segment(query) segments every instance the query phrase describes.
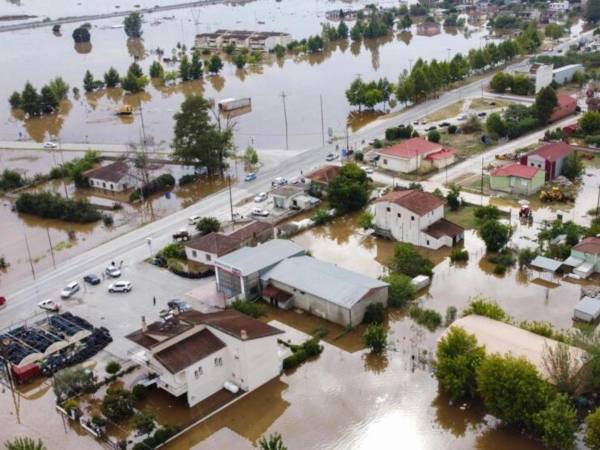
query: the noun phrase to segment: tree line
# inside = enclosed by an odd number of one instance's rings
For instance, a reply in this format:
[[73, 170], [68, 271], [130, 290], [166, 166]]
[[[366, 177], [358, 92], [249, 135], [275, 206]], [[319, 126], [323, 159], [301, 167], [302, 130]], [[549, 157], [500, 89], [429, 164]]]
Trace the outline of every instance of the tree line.
[[67, 98], [69, 86], [61, 77], [56, 77], [38, 91], [30, 82], [26, 82], [23, 91], [20, 92], [14, 91], [9, 98], [9, 103], [13, 109], [22, 109], [28, 116], [33, 117], [56, 112], [61, 101]]

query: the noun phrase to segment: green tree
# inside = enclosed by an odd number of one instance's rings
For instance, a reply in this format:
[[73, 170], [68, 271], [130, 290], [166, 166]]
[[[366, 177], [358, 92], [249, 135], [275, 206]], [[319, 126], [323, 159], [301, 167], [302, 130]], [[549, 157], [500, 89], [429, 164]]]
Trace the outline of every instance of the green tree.
[[125, 77], [121, 81], [121, 87], [126, 91], [132, 93], [136, 93], [144, 91], [145, 88], [149, 81], [147, 77], [143, 73], [142, 68], [136, 63], [131, 64]]
[[43, 444], [42, 440], [35, 441], [34, 439], [27, 437], [18, 437], [11, 440], [5, 441], [4, 445], [7, 450], [47, 450], [47, 447]]
[[221, 71], [223, 67], [223, 63], [221, 59], [218, 55], [213, 55], [210, 59], [208, 65], [208, 72], [213, 74], [217, 74]]
[[262, 437], [258, 443], [261, 450], [287, 450], [287, 446], [284, 446], [282, 438], [279, 433], [273, 433], [268, 436], [268, 438]]
[[586, 445], [592, 450], [600, 450], [600, 406], [592, 413], [587, 416], [585, 420], [586, 424], [586, 429], [584, 437], [584, 441]]
[[357, 42], [361, 40], [363, 35], [363, 23], [359, 20], [357, 20], [355, 24], [352, 28], [350, 32], [350, 36], [351, 40]]
[[86, 43], [90, 42], [91, 38], [90, 32], [87, 28], [87, 27], [80, 26], [73, 31], [72, 36], [76, 44], [77, 43]]
[[119, 422], [129, 418], [134, 415], [133, 402], [133, 397], [131, 392], [121, 389], [109, 389], [102, 401], [101, 408], [102, 414], [112, 421]]
[[345, 94], [349, 104], [352, 106], [358, 106], [360, 111], [364, 103], [364, 99], [366, 90], [366, 85], [359, 76], [351, 83], [350, 88], [346, 90]]
[[439, 131], [437, 130], [431, 130], [430, 132], [429, 130], [427, 137], [428, 141], [432, 142], [437, 143], [440, 141], [441, 137], [441, 135]]
[[372, 353], [379, 354], [383, 352], [387, 346], [387, 334], [385, 329], [383, 325], [379, 324], [369, 324], [363, 336], [363, 341], [366, 346], [370, 349]]
[[572, 406], [568, 397], [563, 394], [559, 394], [547, 404], [546, 408], [534, 415], [534, 421], [537, 433], [541, 436], [542, 441], [546, 448], [560, 450], [571, 450], [575, 448], [575, 434], [578, 430], [577, 411]]
[[399, 22], [399, 28], [403, 30], [409, 29], [412, 25], [413, 24], [412, 20], [408, 14], [406, 14], [402, 16]]
[[36, 90], [31, 83], [27, 82], [21, 94], [21, 108], [25, 113], [31, 117], [39, 116], [41, 113], [41, 100], [40, 96]]
[[344, 21], [342, 19], [339, 24], [337, 28], [337, 35], [339, 39], [343, 39], [345, 40], [347, 39], [349, 35], [349, 31], [348, 27]]
[[[117, 87], [120, 81], [120, 77], [118, 72], [114, 67], [110, 67], [106, 73], [105, 71], [104, 78], [104, 82], [107, 88], [112, 88]], [[84, 83], [85, 85], [85, 80]]]
[[400, 242], [394, 246], [394, 254], [389, 266], [392, 272], [403, 274], [411, 278], [422, 275], [432, 276], [433, 263], [428, 259], [420, 255], [416, 249], [412, 244]]
[[507, 133], [507, 129], [506, 124], [499, 113], [495, 112], [488, 116], [486, 123], [486, 130], [491, 134], [498, 137], [505, 137]]
[[460, 208], [461, 204], [460, 195], [461, 190], [459, 185], [452, 183], [446, 196], [446, 200], [448, 205], [452, 211], [456, 211]]
[[533, 82], [526, 76], [521, 74], [516, 74], [518, 75], [513, 76], [511, 90], [512, 93], [518, 95], [529, 95], [533, 93], [535, 89]]
[[121, 370], [121, 365], [117, 362], [113, 360], [112, 360], [107, 363], [106, 368], [106, 372], [110, 374], [115, 374]]
[[197, 223], [196, 228], [200, 233], [202, 235], [208, 234], [214, 232], [218, 232], [221, 226], [220, 222], [217, 218], [213, 217], [204, 217]]
[[344, 165], [335, 179], [329, 183], [328, 190], [328, 198], [331, 206], [339, 212], [343, 213], [360, 210], [366, 205], [369, 200], [372, 187], [364, 170], [354, 163], [349, 163]]
[[585, 167], [580, 155], [578, 152], [575, 151], [569, 155], [565, 159], [564, 164], [562, 170], [562, 174], [569, 179], [573, 181], [581, 177], [584, 171]]
[[257, 152], [253, 147], [249, 146], [245, 149], [244, 160], [249, 164], [254, 165], [258, 164], [259, 160]]
[[83, 80], [83, 86], [85, 91], [89, 93], [93, 91], [96, 87], [95, 81], [93, 75], [88, 69], [85, 73]]
[[67, 98], [70, 86], [66, 83], [62, 77], [56, 77], [48, 83], [48, 86], [59, 101]]
[[198, 52], [194, 51], [191, 61], [190, 66], [189, 73], [191, 80], [197, 80], [201, 78], [203, 74], [203, 66]]
[[209, 115], [210, 105], [205, 99], [198, 95], [190, 95], [181, 105], [181, 110], [174, 115], [175, 122], [173, 146], [173, 157], [175, 161], [188, 165], [207, 168], [209, 175], [219, 174], [223, 175], [223, 171], [227, 167], [226, 160], [233, 148], [233, 138], [231, 129], [222, 130], [211, 121]]
[[373, 228], [374, 216], [370, 211], [366, 210], [359, 215], [358, 220], [358, 224], [362, 229], [367, 230], [371, 228]]
[[93, 387], [94, 383], [93, 373], [82, 368], [75, 367], [63, 369], [56, 373], [53, 379], [53, 390], [58, 402], [61, 402], [68, 398], [87, 392]]
[[190, 63], [188, 57], [184, 54], [181, 58], [179, 68], [179, 74], [182, 81], [186, 81], [190, 80], [190, 67], [191, 69]]
[[490, 88], [495, 92], [499, 93], [503, 93], [512, 88], [513, 80], [513, 75], [503, 72], [497, 72], [490, 81]]
[[600, 18], [600, 0], [589, 0], [586, 6], [584, 16], [587, 21], [596, 23]]
[[485, 358], [485, 350], [483, 346], [478, 346], [476, 338], [459, 327], [452, 327], [448, 333], [438, 342], [436, 354], [435, 375], [441, 387], [449, 396], [452, 402], [468, 399], [473, 399], [477, 393], [476, 372]]
[[47, 86], [43, 86], [40, 92], [40, 101], [41, 109], [42, 113], [47, 114], [54, 113], [57, 109], [59, 104], [59, 100], [51, 89]]
[[9, 103], [13, 109], [20, 108], [22, 103], [21, 94], [16, 91], [11, 94], [11, 95], [9, 99]]
[[150, 434], [154, 430], [156, 426], [154, 421], [154, 417], [152, 413], [146, 411], [142, 411], [135, 414], [133, 418], [133, 425], [139, 436]]
[[488, 220], [482, 224], [479, 230], [480, 236], [485, 243], [488, 251], [495, 252], [500, 250], [508, 243], [511, 234], [511, 230], [509, 226], [503, 224], [496, 220]]
[[142, 17], [139, 12], [134, 12], [125, 17], [124, 22], [124, 30], [126, 34], [129, 38], [140, 38], [142, 35]]
[[579, 125], [582, 131], [587, 135], [594, 135], [600, 133], [600, 111], [588, 111], [582, 115], [579, 121]]
[[536, 95], [536, 100], [533, 106], [533, 110], [537, 118], [541, 124], [547, 124], [554, 110], [557, 106], [558, 102], [555, 90], [550, 86], [542, 88]]
[[555, 40], [559, 39], [564, 36], [565, 32], [565, 28], [562, 26], [558, 24], [547, 24], [544, 30], [545, 36]]
[[517, 358], [511, 355], [503, 356], [495, 354], [486, 357], [477, 370], [476, 378], [478, 390], [487, 411], [501, 420], [507, 425], [511, 425], [530, 430], [534, 430], [534, 419], [536, 414], [544, 409], [548, 401], [549, 391], [548, 385], [540, 378], [536, 369], [532, 364], [523, 358]]
[[149, 74], [152, 79], [162, 79], [164, 75], [164, 69], [162, 65], [159, 61], [153, 61], [150, 66], [149, 69]]
[[388, 306], [397, 308], [405, 306], [410, 300], [414, 299], [416, 292], [415, 288], [411, 281], [411, 278], [403, 274], [397, 273], [392, 273], [382, 278], [383, 281], [389, 284], [388, 293]]

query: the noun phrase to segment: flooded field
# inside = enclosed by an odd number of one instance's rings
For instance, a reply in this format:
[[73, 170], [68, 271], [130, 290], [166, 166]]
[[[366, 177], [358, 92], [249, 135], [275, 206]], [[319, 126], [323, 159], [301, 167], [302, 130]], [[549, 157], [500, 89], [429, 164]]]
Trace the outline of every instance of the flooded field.
[[[136, 96], [124, 96], [120, 89], [104, 90], [64, 102], [59, 115], [26, 121], [18, 115], [13, 115], [6, 100], [13, 90], [22, 90], [25, 78], [11, 76], [8, 70], [0, 75], [0, 140], [16, 140], [21, 136], [41, 141], [53, 134], [64, 142], [123, 143], [139, 141], [141, 123], [139, 109], [142, 104], [146, 132], [159, 144], [169, 143], [172, 135], [172, 117], [187, 94], [198, 93], [218, 100], [229, 97], [252, 97], [252, 113], [237, 118], [236, 141], [241, 149], [252, 142], [259, 148], [285, 148], [282, 94], [285, 90], [291, 148], [303, 148], [321, 144], [320, 96], [323, 96], [325, 132], [331, 127], [335, 136], [344, 136], [350, 110], [343, 92], [358, 74], [367, 79], [386, 77], [393, 81], [419, 57], [443, 59], [483, 44], [488, 31], [473, 30], [465, 34], [449, 29], [431, 37], [417, 35], [415, 25], [413, 31], [359, 43], [334, 45], [321, 54], [289, 56], [279, 61], [267, 57], [264, 64], [239, 70], [228, 61], [220, 75], [171, 87], [149, 86], [147, 92]], [[50, 28], [30, 29], [2, 34], [5, 65], [28, 74], [27, 78], [38, 87], [59, 74], [72, 86], [81, 87], [84, 73], [88, 68], [98, 79], [112, 65], [122, 73], [136, 57], [145, 70], [156, 58], [155, 49], [162, 48], [167, 56], [179, 41], [191, 48], [196, 33], [224, 28], [290, 32], [294, 38], [300, 39], [319, 32], [327, 10], [349, 7], [344, 1], [278, 2], [258, 0], [242, 6], [216, 5], [151, 14], [145, 18], [143, 41], [127, 40], [122, 28], [111, 28], [123, 22], [121, 18], [93, 21], [91, 46], [75, 48], [70, 34], [78, 24], [64, 24], [60, 35], [54, 36]], [[0, 15], [19, 12], [33, 14], [39, 8], [39, 14], [48, 14], [48, 8], [40, 1], [19, 5], [0, 4]], [[138, 111], [133, 118], [120, 119], [114, 113], [121, 103], [132, 104]], [[59, 0], [56, 11], [68, 11], [71, 16], [82, 8], [72, 0]], [[113, 1], [92, 7], [103, 11], [113, 9]], [[124, 8], [140, 3], [132, 1], [117, 2]], [[362, 0], [351, 4], [356, 9], [371, 2]], [[354, 129], [365, 121], [362, 117], [351, 124]], [[385, 1], [377, 4], [388, 6], [397, 4]]]

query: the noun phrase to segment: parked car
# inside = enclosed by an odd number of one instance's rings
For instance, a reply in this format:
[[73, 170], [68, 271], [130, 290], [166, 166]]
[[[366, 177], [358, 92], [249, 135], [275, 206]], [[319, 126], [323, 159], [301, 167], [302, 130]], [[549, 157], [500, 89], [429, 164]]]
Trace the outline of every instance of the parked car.
[[118, 281], [109, 285], [108, 290], [109, 293], [122, 292], [123, 292], [127, 293], [131, 291], [132, 287], [132, 283], [129, 281]]
[[364, 172], [367, 174], [372, 174], [373, 172], [373, 168], [366, 166], [368, 167], [363, 167]]
[[437, 127], [435, 126], [432, 126], [428, 127], [425, 131], [429, 132], [432, 131], [437, 130]]
[[328, 153], [326, 157], [326, 161], [332, 161], [338, 158], [339, 156], [339, 155], [332, 153]]
[[247, 182], [255, 180], [257, 177], [256, 173], [248, 173], [243, 180]]
[[294, 177], [289, 180], [289, 184], [294, 184], [294, 185], [302, 183], [303, 185], [306, 181], [304, 177]]
[[467, 115], [463, 114], [459, 116], [458, 116], [457, 120], [459, 121], [463, 121], [467, 119]]
[[38, 307], [39, 307], [44, 310], [52, 312], [56, 312], [59, 311], [60, 307], [57, 303], [50, 299], [46, 299], [38, 303]]
[[105, 274], [110, 277], [115, 278], [117, 278], [121, 276], [121, 272], [116, 266], [110, 265], [105, 269]]
[[74, 281], [65, 286], [65, 287], [61, 292], [60, 296], [64, 299], [67, 299], [71, 297], [77, 292], [79, 291], [80, 287], [78, 282]]
[[89, 274], [83, 277], [85, 282], [91, 285], [96, 285], [100, 284], [101, 281], [99, 277], [94, 274]]
[[282, 186], [288, 184], [288, 182], [285, 178], [281, 177], [276, 177], [272, 182], [272, 186], [275, 187]]
[[151, 263], [159, 267], [167, 267], [167, 262], [165, 258], [163, 256], [159, 255], [157, 256], [156, 256], [151, 259]]
[[195, 215], [188, 218], [188, 223], [191, 225], [196, 225], [202, 218], [201, 216]]
[[234, 212], [232, 216], [232, 220], [235, 222], [236, 221], [240, 221], [244, 219], [244, 216], [242, 214], [235, 212]]
[[182, 300], [178, 299], [172, 299], [167, 302], [168, 307], [171, 309], [177, 309], [181, 312], [185, 311], [190, 310], [192, 309], [190, 305], [186, 302]]
[[482, 112], [478, 113], [478, 115], [479, 117], [483, 117], [487, 116], [487, 112]]
[[441, 123], [437, 125], [440, 127], [447, 127], [451, 125], [449, 122], [445, 121], [446, 122], [441, 122]]
[[254, 201], [258, 203], [262, 202], [266, 200], [267, 200], [267, 195], [265, 192], [261, 192], [254, 197]]
[[270, 214], [268, 210], [260, 208], [254, 208], [251, 214], [254, 216], [258, 216], [265, 217], [270, 215], [268, 214]]
[[43, 146], [44, 148], [49, 149], [53, 149], [57, 148], [57, 144], [54, 142], [48, 141], [43, 144]]
[[179, 241], [187, 241], [191, 238], [190, 234], [187, 230], [183, 229], [181, 229], [172, 235], [172, 239]]

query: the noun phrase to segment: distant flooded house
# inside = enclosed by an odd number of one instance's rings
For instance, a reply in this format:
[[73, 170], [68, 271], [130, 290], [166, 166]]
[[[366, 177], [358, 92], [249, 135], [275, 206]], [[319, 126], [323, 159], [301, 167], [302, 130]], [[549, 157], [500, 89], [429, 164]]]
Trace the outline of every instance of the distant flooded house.
[[270, 32], [239, 30], [227, 30], [221, 29], [214, 32], [197, 34], [195, 40], [195, 47], [200, 49], [219, 50], [226, 46], [231, 45], [242, 48], [246, 48], [258, 51], [272, 51], [277, 45], [286, 46], [292, 39], [290, 34], [281, 32]]
[[393, 146], [375, 151], [380, 157], [378, 163], [380, 168], [403, 173], [409, 173], [419, 170], [428, 171], [432, 169], [441, 169], [455, 162], [456, 155], [456, 151], [439, 143], [431, 142], [421, 138], [412, 138]]
[[374, 205], [374, 227], [376, 234], [395, 240], [433, 249], [438, 249], [444, 246], [450, 247], [464, 240], [464, 229], [444, 218], [444, 201], [432, 194], [418, 190], [404, 190], [391, 192], [379, 198]]
[[438, 23], [430, 22], [424, 22], [417, 25], [417, 35], [424, 36], [433, 36], [437, 35], [441, 33], [441, 27]]
[[279, 375], [282, 369], [282, 362], [279, 355], [280, 349], [277, 340], [285, 332], [234, 310], [204, 313], [194, 310], [180, 312], [176, 311], [165, 319], [147, 325], [142, 317], [142, 327], [125, 337], [142, 348], [131, 353], [134, 361], [156, 375], [156, 386], [168, 392], [175, 397], [185, 396], [188, 406], [192, 407], [222, 390], [226, 387], [230, 390], [252, 391]]
[[136, 186], [136, 180], [132, 173], [130, 165], [125, 161], [117, 161], [110, 164], [89, 170], [83, 173], [83, 177], [87, 178], [90, 186], [94, 188], [112, 192], [124, 192]]

